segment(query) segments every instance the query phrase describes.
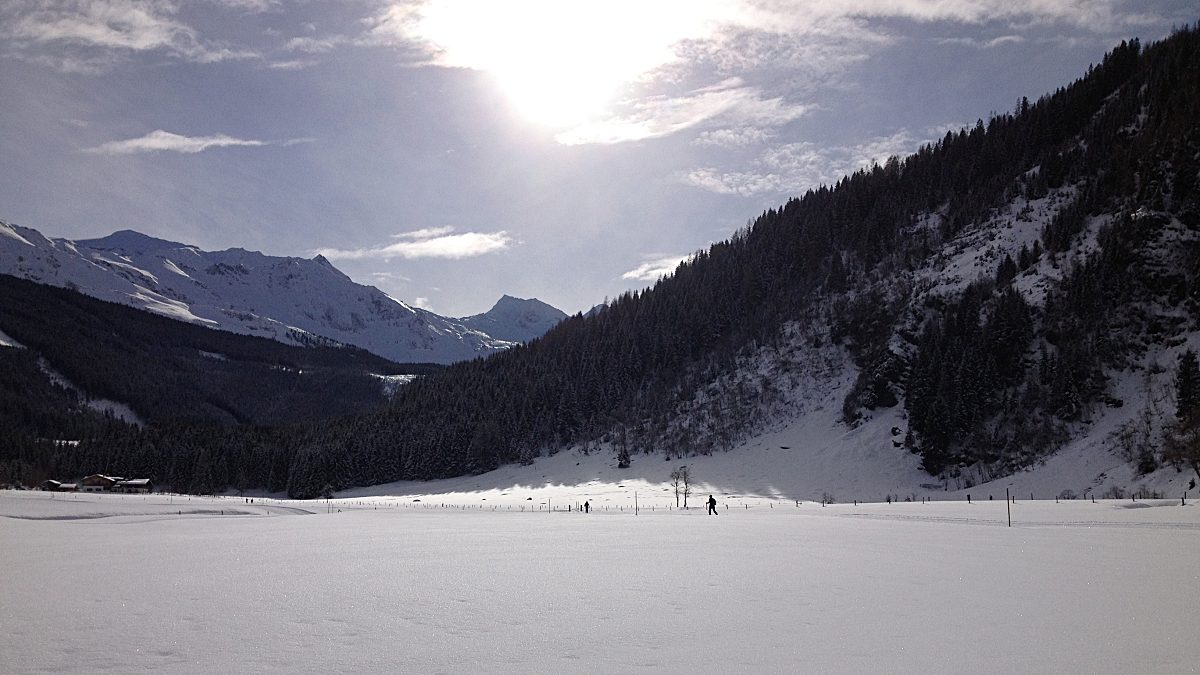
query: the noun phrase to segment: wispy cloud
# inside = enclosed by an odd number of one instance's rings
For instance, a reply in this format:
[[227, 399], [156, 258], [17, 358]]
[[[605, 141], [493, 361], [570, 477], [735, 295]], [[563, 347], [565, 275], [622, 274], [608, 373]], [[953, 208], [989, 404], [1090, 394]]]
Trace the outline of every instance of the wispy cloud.
[[630, 113], [579, 126], [556, 136], [556, 140], [565, 145], [576, 145], [594, 143], [616, 143], [664, 136], [717, 119], [740, 125], [776, 126], [796, 119], [806, 112], [807, 106], [789, 103], [780, 98], [764, 98], [757, 88], [746, 86], [738, 78], [730, 78], [716, 85], [697, 90], [680, 97], [657, 97], [635, 102]]
[[317, 65], [317, 61], [310, 59], [288, 59], [290, 60], [273, 61], [266, 64], [267, 68], [273, 70], [289, 71], [294, 70], [300, 70]]
[[346, 37], [338, 35], [319, 37], [306, 36], [290, 38], [283, 46], [284, 51], [312, 54], [321, 54], [329, 52], [350, 41]]
[[280, 6], [280, 0], [209, 0], [216, 4], [235, 9], [256, 13], [265, 12], [276, 8]]
[[370, 276], [381, 281], [411, 283], [412, 279], [406, 276], [392, 272], [372, 272]]
[[1027, 41], [1023, 36], [1017, 35], [1005, 35], [985, 40], [969, 37], [960, 37], [942, 38], [935, 40], [938, 44], [958, 45], [980, 49], [989, 49], [1006, 45], [1019, 44], [1023, 43]]
[[441, 226], [443, 227], [427, 228], [411, 231], [403, 232], [392, 235], [392, 239], [417, 240], [427, 240], [439, 238], [453, 233], [454, 228], [447, 226]]
[[[193, 28], [178, 18], [178, 5], [167, 0], [11, 0], [0, 12], [0, 36], [9, 40], [8, 49], [33, 60], [48, 63], [70, 72], [84, 72], [102, 70], [111, 65], [122, 55], [140, 52], [161, 51], [187, 61], [209, 63], [237, 59], [257, 58], [257, 52], [205, 39]], [[252, 0], [225, 0], [222, 4], [245, 10], [269, 4]]]
[[505, 231], [488, 233], [476, 232], [454, 233], [452, 228], [430, 228], [393, 235], [395, 242], [377, 247], [353, 249], [320, 249], [314, 252], [331, 259], [353, 260], [375, 258], [383, 259], [396, 257], [408, 259], [427, 258], [439, 258], [458, 259], [477, 256], [504, 250], [512, 244], [512, 237]]
[[9, 11], [17, 15], [6, 32], [15, 39], [37, 42], [55, 42], [74, 43], [100, 47], [139, 50], [174, 48], [189, 51], [195, 46], [197, 38], [194, 30], [173, 18], [162, 3], [139, 2], [135, 0], [111, 0], [107, 2], [19, 2]]
[[690, 258], [690, 256], [662, 256], [655, 254], [651, 254], [639, 265], [635, 268], [622, 274], [622, 279], [644, 282], [653, 282], [672, 273], [681, 263]]
[[693, 142], [696, 145], [704, 147], [731, 148], [745, 147], [764, 143], [777, 135], [772, 130], [748, 126], [739, 126], [739, 127], [716, 129], [701, 132]]
[[[198, 153], [212, 148], [235, 147], [254, 147], [272, 145], [267, 141], [241, 139], [223, 134], [207, 136], [189, 137], [161, 130], [156, 130], [142, 137], [118, 141], [113, 141], [85, 150], [92, 154], [115, 155], [123, 155], [169, 151], [190, 154]], [[296, 139], [302, 143], [310, 139]]]
[[683, 174], [680, 179], [686, 184], [720, 194], [751, 196], [762, 194], [796, 194], [821, 185], [832, 185], [844, 176], [877, 163], [882, 164], [891, 156], [902, 157], [915, 151], [924, 143], [934, 140], [947, 129], [938, 126], [918, 135], [908, 130], [901, 130], [890, 136], [875, 138], [859, 144], [844, 146], [822, 146], [809, 142], [788, 143], [768, 148], [754, 160], [749, 170], [724, 171], [713, 167], [696, 168]]

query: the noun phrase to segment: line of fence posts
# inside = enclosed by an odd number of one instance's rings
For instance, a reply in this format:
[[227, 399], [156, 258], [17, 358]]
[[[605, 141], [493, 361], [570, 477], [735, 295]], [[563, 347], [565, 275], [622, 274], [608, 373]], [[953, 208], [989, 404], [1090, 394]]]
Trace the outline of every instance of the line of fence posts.
[[[1015, 504], [1016, 496], [1012, 494], [1010, 488], [1006, 488], [1006, 502], [1007, 526], [1012, 527], [1011, 510], [1011, 505]], [[634, 511], [635, 515], [640, 515], [640, 505], [639, 496], [637, 492], [634, 493]], [[1181, 506], [1186, 506], [1188, 496], [1190, 491], [1185, 490], [1181, 496]], [[326, 499], [326, 508], [328, 513], [332, 513], [336, 510], [330, 500]], [[389, 504], [384, 506], [411, 508], [413, 504]], [[547, 499], [545, 506], [548, 513], [554, 510], [550, 499]], [[575, 510], [575, 505], [568, 504], [568, 511], [583, 511], [582, 506]], [[168, 504], [173, 504], [175, 493], [168, 493]], [[967, 504], [973, 504], [972, 497], [970, 493], [965, 493]], [[921, 500], [923, 505], [933, 500], [927, 496], [923, 496]], [[1089, 490], [1092, 502], [1096, 504], [1095, 492]], [[793, 501], [796, 508], [801, 507], [801, 501], [797, 499]], [[453, 505], [442, 504], [436, 506], [443, 508], [454, 508]], [[1061, 503], [1061, 495], [1055, 495], [1055, 503]], [[822, 507], [826, 506], [829, 502], [823, 497], [821, 501]], [[1035, 492], [1030, 492], [1030, 501], [1035, 501]], [[367, 506], [364, 502], [358, 501], [353, 503], [362, 506]], [[1137, 500], [1137, 494], [1131, 494], [1130, 496], [1133, 501]], [[469, 508], [465, 505], [461, 505], [456, 508], [462, 509]], [[498, 510], [498, 505], [492, 505], [492, 510]], [[858, 504], [858, 500], [854, 498], [853, 502], [856, 507]], [[525, 506], [520, 504], [520, 510], [524, 512]], [[743, 502], [744, 509], [748, 509], [749, 505]], [[427, 504], [420, 505], [425, 508], [432, 508]], [[484, 505], [479, 505], [475, 508], [484, 509]], [[268, 515], [273, 515], [268, 508], [267, 511]], [[535, 512], [531, 505], [530, 513]], [[540, 504], [537, 510], [540, 511], [542, 506]], [[607, 505], [604, 510], [610, 510]], [[270, 498], [263, 498], [265, 502]], [[508, 510], [511, 510], [511, 506], [507, 506]], [[73, 498], [77, 495], [69, 495]], [[774, 504], [769, 504], [772, 508]], [[619, 511], [624, 509], [619, 507]], [[378, 506], [373, 507], [377, 510]], [[56, 495], [51, 495], [52, 498]]]

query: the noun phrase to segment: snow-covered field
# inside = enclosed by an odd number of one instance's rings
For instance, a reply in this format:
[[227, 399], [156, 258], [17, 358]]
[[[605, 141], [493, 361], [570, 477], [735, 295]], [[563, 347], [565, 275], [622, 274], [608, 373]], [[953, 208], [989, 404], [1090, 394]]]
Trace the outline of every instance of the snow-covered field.
[[[1200, 506], [1164, 501], [1016, 501], [1008, 529], [1005, 501], [840, 504], [723, 498], [720, 516], [658, 507], [635, 516], [623, 503], [608, 510], [599, 485], [593, 513], [550, 511], [515, 488], [495, 503], [445, 496], [456, 507], [435, 505], [436, 498], [353, 496], [328, 503], [236, 498], [94, 495], [0, 492], [0, 598], [0, 672], [575, 672], [1195, 672], [1199, 666]], [[583, 494], [543, 492], [556, 510]]]

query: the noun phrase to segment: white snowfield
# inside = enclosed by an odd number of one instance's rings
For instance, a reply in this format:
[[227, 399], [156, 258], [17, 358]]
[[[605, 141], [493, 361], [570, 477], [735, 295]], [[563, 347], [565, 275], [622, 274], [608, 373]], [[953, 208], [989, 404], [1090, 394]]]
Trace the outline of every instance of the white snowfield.
[[[1200, 669], [1197, 581], [1200, 577], [1200, 506], [1172, 501], [945, 501], [858, 505], [721, 498], [719, 516], [707, 516], [703, 508], [639, 510], [550, 511], [515, 488], [502, 502], [443, 506], [411, 499], [368, 497], [319, 502], [216, 498], [0, 492], [0, 598], [0, 672], [393, 672], [414, 673], [861, 672], [1186, 673]], [[561, 509], [583, 494], [560, 492]]]

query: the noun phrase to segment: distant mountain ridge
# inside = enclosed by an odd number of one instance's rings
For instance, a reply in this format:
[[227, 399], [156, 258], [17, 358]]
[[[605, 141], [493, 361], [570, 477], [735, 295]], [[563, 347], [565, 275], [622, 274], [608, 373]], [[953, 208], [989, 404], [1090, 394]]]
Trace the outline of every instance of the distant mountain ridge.
[[356, 283], [320, 255], [311, 259], [271, 256], [238, 248], [214, 252], [125, 229], [98, 239], [76, 240], [47, 238], [35, 229], [0, 222], [0, 273], [76, 290], [97, 298], [125, 304], [177, 319], [243, 334], [265, 337], [295, 345], [353, 345], [397, 362], [445, 364], [491, 354], [542, 334], [566, 315], [538, 300], [520, 300], [506, 296], [489, 312], [459, 320], [410, 306], [374, 287]]
[[564, 312], [536, 299], [522, 299], [504, 295], [488, 312], [463, 318], [460, 322], [466, 327], [489, 335], [494, 338], [514, 342], [527, 342], [544, 334], [567, 316]]

